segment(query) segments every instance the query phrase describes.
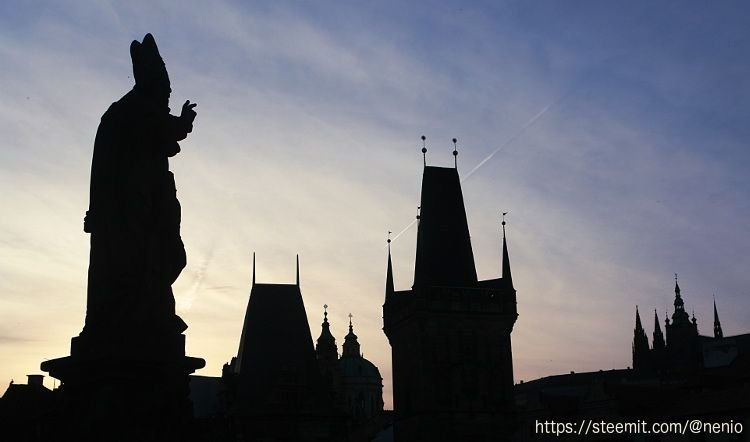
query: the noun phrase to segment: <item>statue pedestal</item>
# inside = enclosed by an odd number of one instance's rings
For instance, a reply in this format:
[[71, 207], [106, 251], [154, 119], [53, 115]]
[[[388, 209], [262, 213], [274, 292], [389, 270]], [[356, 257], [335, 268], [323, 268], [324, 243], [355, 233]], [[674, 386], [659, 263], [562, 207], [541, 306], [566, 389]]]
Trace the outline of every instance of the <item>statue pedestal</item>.
[[61, 388], [64, 406], [64, 417], [60, 430], [79, 440], [138, 440], [189, 440], [189, 430], [192, 417], [192, 404], [189, 399], [189, 375], [206, 364], [203, 359], [184, 356], [185, 336], [180, 334], [159, 337], [135, 336], [106, 343], [99, 340], [94, 340], [83, 334], [72, 339], [70, 356], [46, 361], [41, 364], [41, 369], [62, 382]]

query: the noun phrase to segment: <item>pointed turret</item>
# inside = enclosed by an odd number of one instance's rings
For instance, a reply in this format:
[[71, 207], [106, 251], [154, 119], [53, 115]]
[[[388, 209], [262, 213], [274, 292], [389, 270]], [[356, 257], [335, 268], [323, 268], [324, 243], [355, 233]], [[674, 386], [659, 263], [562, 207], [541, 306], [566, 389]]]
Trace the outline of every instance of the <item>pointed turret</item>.
[[385, 288], [386, 296], [390, 295], [390, 294], [394, 293], [394, 286], [392, 265], [390, 243], [391, 245], [391, 240], [389, 237], [387, 241], [388, 245], [387, 272], [386, 279], [386, 284]]
[[337, 347], [336, 345], [335, 338], [330, 331], [330, 326], [327, 317], [327, 305], [324, 305], [324, 319], [321, 325], [321, 333], [319, 337], [315, 348], [317, 357], [319, 361], [334, 361], [338, 359]]
[[717, 338], [723, 338], [723, 333], [717, 310], [715, 299], [715, 298], [714, 299], [713, 309], [714, 313], [714, 337]]
[[666, 347], [666, 345], [659, 321], [656, 309], [654, 309], [654, 321], [653, 344], [653, 349], [661, 351]]
[[453, 287], [472, 287], [477, 285], [477, 277], [459, 176], [456, 168], [445, 168], [426, 166], [423, 175], [420, 210], [417, 237], [417, 251], [414, 281], [414, 288], [434, 286]]
[[350, 321], [349, 326], [349, 333], [345, 337], [345, 341], [343, 345], [342, 358], [347, 357], [361, 357], [360, 349], [360, 345], [358, 342], [358, 337], [354, 334], [353, 329], [352, 320], [352, 316], [353, 315], [349, 314]]
[[510, 263], [509, 255], [507, 245], [505, 228], [506, 224], [504, 217], [508, 212], [503, 212], [502, 229], [503, 233], [502, 268], [502, 280], [508, 287], [513, 288], [513, 284]]

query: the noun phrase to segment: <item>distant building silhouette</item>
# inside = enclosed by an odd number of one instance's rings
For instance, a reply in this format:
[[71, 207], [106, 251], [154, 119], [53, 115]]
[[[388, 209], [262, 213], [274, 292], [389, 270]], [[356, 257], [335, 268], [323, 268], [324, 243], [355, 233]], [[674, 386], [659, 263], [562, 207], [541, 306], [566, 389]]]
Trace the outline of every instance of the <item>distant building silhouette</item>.
[[389, 247], [384, 310], [384, 329], [392, 348], [394, 408], [395, 415], [394, 434], [395, 441], [434, 440], [472, 440], [476, 441], [497, 440], [511, 432], [513, 427], [513, 376], [511, 342], [511, 332], [517, 317], [516, 294], [513, 285], [503, 220], [503, 258], [501, 278], [479, 281], [477, 277], [458, 172], [455, 168], [444, 168], [424, 166], [417, 241], [414, 283], [411, 290], [394, 290], [391, 256]]
[[58, 410], [60, 399], [59, 389], [53, 392], [43, 385], [43, 375], [27, 375], [27, 384], [20, 384], [12, 381], [0, 399], [0, 439], [10, 441], [35, 441], [54, 440], [60, 436], [54, 424], [60, 424]]
[[335, 339], [330, 331], [326, 310], [318, 345], [314, 347], [299, 285], [299, 262], [297, 269], [297, 280], [295, 284], [277, 284], [255, 283], [255, 264], [253, 261], [253, 281], [237, 356], [224, 366], [222, 378], [223, 388], [223, 412], [228, 418], [231, 437], [237, 440], [352, 441], [370, 440], [387, 422], [383, 415], [382, 380], [378, 368], [361, 356], [359, 344], [351, 323], [343, 348], [343, 356], [339, 359]]
[[337, 364], [340, 378], [341, 392], [343, 396], [348, 414], [357, 421], [364, 421], [375, 418], [383, 411], [383, 405], [382, 392], [383, 388], [381, 375], [377, 367], [362, 355], [357, 337], [354, 333], [350, 317], [349, 332], [345, 337], [342, 354]]
[[302, 441], [333, 440], [345, 440], [344, 414], [335, 409], [333, 398], [327, 393], [319, 368], [299, 285], [299, 267], [296, 284], [267, 284], [255, 282], [255, 262], [253, 262], [253, 280], [237, 356], [224, 366], [223, 379], [226, 386], [226, 411], [232, 422], [236, 437], [243, 441], [258, 440], [295, 440]]
[[642, 325], [638, 309], [636, 309], [636, 323], [634, 331], [632, 360], [634, 369], [638, 371], [667, 373], [688, 371], [725, 364], [741, 353], [750, 352], [750, 334], [724, 337], [715, 301], [713, 307], [714, 324], [713, 331], [714, 336], [700, 336], [696, 316], [690, 317], [686, 311], [679, 284], [675, 281], [674, 311], [671, 320], [665, 318], [666, 341], [663, 336], [656, 311], [654, 313], [653, 344], [650, 348], [646, 333]]
[[[702, 422], [720, 423], [737, 422], [745, 428], [744, 434], [725, 434], [717, 440], [748, 440], [746, 428], [750, 428], [750, 333], [725, 337], [714, 301], [714, 336], [700, 336], [696, 318], [688, 316], [679, 286], [676, 282], [673, 320], [665, 319], [666, 340], [657, 315], [654, 311], [654, 328], [651, 348], [637, 307], [632, 350], [633, 368], [550, 376], [516, 385], [515, 394], [521, 425], [514, 437], [515, 441], [560, 440], [558, 435], [540, 433], [537, 428], [538, 422], [582, 422], [587, 419], [609, 422], [634, 422], [638, 419], [645, 419], [649, 422], [684, 422], [696, 419]], [[650, 434], [646, 440], [661, 441], [682, 440], [684, 436], [673, 434]], [[598, 435], [597, 440], [623, 440], [622, 435], [613, 433], [608, 435]], [[628, 440], [640, 440], [633, 434]]]

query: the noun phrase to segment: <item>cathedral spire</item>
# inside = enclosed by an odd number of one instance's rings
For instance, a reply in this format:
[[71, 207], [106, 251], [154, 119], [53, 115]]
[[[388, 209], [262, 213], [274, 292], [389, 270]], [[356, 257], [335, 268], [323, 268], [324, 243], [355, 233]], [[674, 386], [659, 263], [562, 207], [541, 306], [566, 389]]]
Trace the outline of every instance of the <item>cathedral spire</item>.
[[723, 333], [717, 310], [715, 299], [715, 296], [714, 299], [713, 307], [714, 315], [714, 337], [717, 338], [721, 338], [723, 337]]
[[681, 296], [681, 291], [677, 279], [677, 275], [675, 272], [675, 287], [674, 312], [672, 316], [672, 323], [675, 325], [687, 324], [690, 322], [690, 318], [685, 310], [684, 305], [684, 301]]
[[654, 309], [654, 321], [653, 344], [653, 350], [663, 350], [666, 346], [664, 338], [658, 318], [658, 315], [656, 309]]
[[255, 276], [256, 271], [256, 267], [255, 252], [253, 252], [252, 272], [252, 286], [254, 286], [256, 282], [256, 274]]
[[392, 265], [391, 254], [391, 242], [390, 235], [392, 232], [388, 231], [388, 237], [387, 241], [388, 247], [387, 272], [386, 279], [386, 287], [385, 289], [387, 297], [390, 294], [394, 293], [394, 286]]
[[503, 212], [502, 215], [502, 223], [501, 221], [503, 235], [502, 266], [502, 274], [501, 276], [503, 280], [508, 286], [508, 287], [513, 288], [513, 284], [508, 251], [506, 237], [506, 232], [505, 230], [506, 222], [504, 218], [509, 212]]
[[649, 352], [649, 346], [648, 339], [642, 326], [641, 320], [637, 305], [636, 308], [636, 322], [634, 331], [634, 335], [632, 347], [633, 368], [637, 370], [646, 368], [648, 366]]
[[296, 257], [296, 284], [299, 288], [300, 284], [300, 273], [299, 258], [299, 254], [297, 254]]
[[644, 331], [639, 313], [638, 306], [636, 306], [636, 322], [634, 332], [637, 333], [644, 332]]

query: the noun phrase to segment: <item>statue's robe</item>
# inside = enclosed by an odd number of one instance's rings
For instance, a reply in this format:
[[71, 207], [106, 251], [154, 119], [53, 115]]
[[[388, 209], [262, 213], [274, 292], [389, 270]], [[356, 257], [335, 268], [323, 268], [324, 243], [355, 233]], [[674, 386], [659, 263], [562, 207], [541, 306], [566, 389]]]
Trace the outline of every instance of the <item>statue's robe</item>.
[[112, 337], [134, 333], [156, 334], [181, 332], [187, 327], [175, 313], [175, 304], [171, 286], [186, 264], [186, 255], [180, 235], [180, 205], [177, 199], [173, 174], [169, 171], [168, 158], [179, 152], [179, 142], [193, 129], [191, 124], [169, 114], [166, 100], [155, 100], [136, 87], [109, 108], [102, 118], [96, 136], [91, 173], [90, 200], [84, 230], [91, 233], [91, 242], [85, 333]]

